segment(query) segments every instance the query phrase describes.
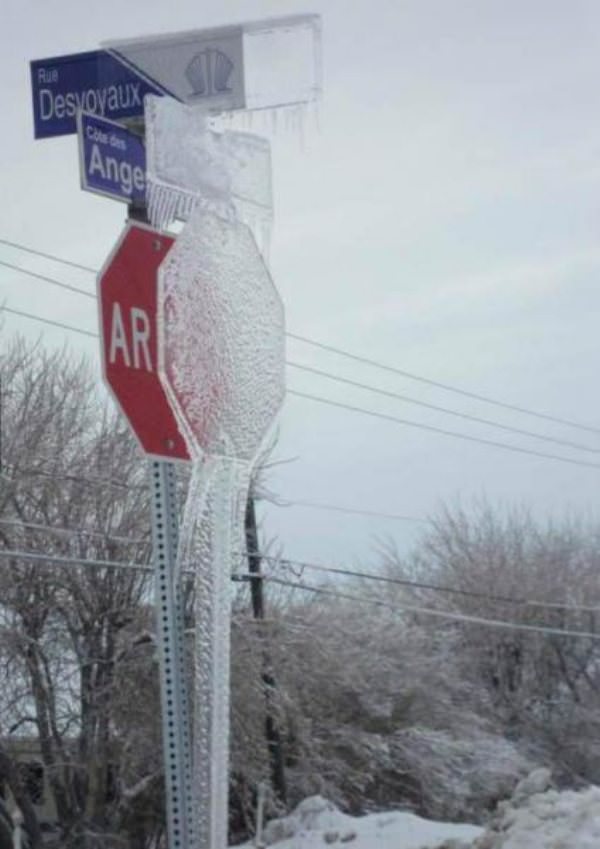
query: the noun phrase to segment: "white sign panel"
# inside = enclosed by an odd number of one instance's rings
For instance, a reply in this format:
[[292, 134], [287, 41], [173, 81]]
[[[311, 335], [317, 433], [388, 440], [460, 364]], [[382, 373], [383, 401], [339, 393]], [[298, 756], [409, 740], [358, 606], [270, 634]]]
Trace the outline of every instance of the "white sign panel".
[[211, 30], [188, 31], [183, 33], [112, 42], [104, 46], [107, 51], [150, 81], [157, 82], [174, 97], [183, 102], [196, 105], [204, 105], [209, 110], [221, 111], [245, 108], [243, 53], [243, 27], [235, 26]]

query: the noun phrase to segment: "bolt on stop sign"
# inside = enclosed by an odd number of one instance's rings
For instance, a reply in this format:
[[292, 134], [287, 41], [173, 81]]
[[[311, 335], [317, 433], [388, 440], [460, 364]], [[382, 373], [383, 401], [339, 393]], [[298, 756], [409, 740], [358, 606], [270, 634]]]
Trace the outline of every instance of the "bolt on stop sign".
[[189, 460], [188, 451], [159, 379], [157, 348], [157, 282], [158, 268], [174, 243], [173, 237], [136, 222], [128, 224], [98, 277], [98, 297], [100, 309], [103, 372], [105, 380], [118, 405], [127, 419], [144, 452], [165, 459]]

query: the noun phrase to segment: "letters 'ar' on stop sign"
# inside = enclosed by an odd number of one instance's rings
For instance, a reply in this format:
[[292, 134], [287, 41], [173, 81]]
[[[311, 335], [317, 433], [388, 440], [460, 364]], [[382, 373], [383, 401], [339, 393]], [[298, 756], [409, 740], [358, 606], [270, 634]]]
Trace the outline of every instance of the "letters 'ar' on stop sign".
[[98, 294], [104, 378], [115, 400], [128, 421], [144, 452], [162, 459], [189, 460], [187, 448], [159, 379], [157, 348], [157, 282], [158, 268], [175, 241], [173, 237], [136, 222], [130, 221], [98, 277]]

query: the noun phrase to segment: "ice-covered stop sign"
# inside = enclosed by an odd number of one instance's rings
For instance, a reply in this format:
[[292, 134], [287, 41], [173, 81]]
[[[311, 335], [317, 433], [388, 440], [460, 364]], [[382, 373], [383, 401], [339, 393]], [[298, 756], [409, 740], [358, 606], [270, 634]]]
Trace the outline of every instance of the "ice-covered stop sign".
[[159, 266], [172, 248], [175, 241], [173, 237], [134, 222], [128, 224], [98, 277], [98, 287], [103, 371], [105, 380], [118, 405], [128, 421], [144, 452], [162, 458], [187, 460], [189, 456], [184, 438], [181, 434], [159, 378], [157, 350], [157, 274]]
[[208, 456], [224, 456], [252, 464], [266, 432], [276, 416], [284, 397], [284, 314], [281, 300], [249, 228], [239, 221], [224, 220], [213, 213], [197, 208], [159, 269], [159, 354], [161, 377], [168, 397], [192, 454]]

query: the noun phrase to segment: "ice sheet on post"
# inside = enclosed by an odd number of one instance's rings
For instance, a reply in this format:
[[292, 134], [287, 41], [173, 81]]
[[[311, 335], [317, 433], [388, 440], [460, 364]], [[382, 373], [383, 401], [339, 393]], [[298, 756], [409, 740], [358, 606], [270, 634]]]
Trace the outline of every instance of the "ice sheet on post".
[[193, 567], [195, 575], [194, 793], [197, 815], [198, 849], [225, 849], [227, 836], [229, 701], [230, 576], [242, 549], [243, 519], [251, 471], [260, 448], [284, 398], [284, 317], [282, 303], [249, 228], [197, 206], [159, 271], [158, 304], [158, 343], [160, 376], [193, 459], [192, 477], [180, 537], [177, 571]]

